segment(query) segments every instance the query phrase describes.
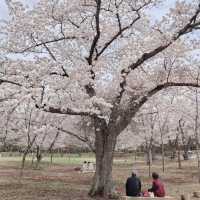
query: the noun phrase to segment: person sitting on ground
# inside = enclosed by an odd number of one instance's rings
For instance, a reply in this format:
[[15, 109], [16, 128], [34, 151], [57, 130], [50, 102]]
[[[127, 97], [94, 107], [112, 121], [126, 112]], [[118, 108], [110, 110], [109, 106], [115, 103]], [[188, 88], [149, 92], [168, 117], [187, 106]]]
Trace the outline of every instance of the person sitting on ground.
[[126, 184], [126, 196], [132, 196], [132, 197], [136, 196], [140, 196], [141, 194], [141, 182], [139, 178], [138, 178], [136, 174], [137, 174], [135, 170], [132, 172], [132, 176], [127, 179]]
[[81, 169], [82, 172], [86, 172], [88, 170], [88, 166], [87, 161], [84, 161], [84, 162]]
[[148, 189], [148, 192], [153, 192], [155, 197], [164, 197], [165, 195], [165, 190], [164, 186], [162, 182], [159, 178], [159, 175], [157, 173], [153, 172], [152, 175], [153, 180], [152, 184], [152, 188]]

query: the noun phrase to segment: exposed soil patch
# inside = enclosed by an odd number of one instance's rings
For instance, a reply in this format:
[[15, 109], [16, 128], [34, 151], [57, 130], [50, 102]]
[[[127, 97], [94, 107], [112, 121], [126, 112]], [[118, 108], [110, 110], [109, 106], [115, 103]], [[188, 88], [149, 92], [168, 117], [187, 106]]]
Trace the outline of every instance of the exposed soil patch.
[[[19, 177], [20, 172], [19, 167], [16, 163], [12, 162], [13, 163], [8, 162], [7, 165], [5, 162], [0, 164], [0, 200], [91, 200], [91, 198], [87, 195], [92, 181], [93, 173], [82, 174], [74, 170], [74, 168], [79, 166], [73, 165], [65, 166], [67, 165], [45, 165], [41, 170], [25, 169], [22, 178]], [[151, 169], [160, 173], [165, 184], [168, 195], [175, 196], [179, 199], [181, 194], [190, 195], [195, 191], [200, 191], [200, 186], [194, 178], [197, 176], [197, 169], [195, 165], [191, 166], [191, 162], [185, 162], [182, 170], [177, 170], [177, 163], [170, 163], [166, 166], [166, 173], [162, 174], [160, 164], [156, 163]], [[117, 190], [122, 194], [125, 194], [124, 184], [127, 177], [131, 174], [132, 165], [124, 163], [119, 165], [115, 164], [113, 172]], [[144, 190], [151, 186], [151, 178], [148, 177], [148, 167], [143, 162], [138, 162], [134, 164], [142, 180]]]

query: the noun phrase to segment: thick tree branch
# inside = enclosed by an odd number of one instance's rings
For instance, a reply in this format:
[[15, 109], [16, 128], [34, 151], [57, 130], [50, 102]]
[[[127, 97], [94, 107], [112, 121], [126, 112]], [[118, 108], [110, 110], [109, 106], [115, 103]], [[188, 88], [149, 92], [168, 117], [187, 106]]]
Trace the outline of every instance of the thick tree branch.
[[91, 143], [91, 141], [88, 141], [90, 140], [86, 137], [81, 136], [70, 131], [60, 128], [58, 128], [58, 130], [67, 134], [74, 137], [80, 141], [86, 143], [89, 148], [94, 152], [95, 152], [95, 148], [94, 147]]
[[139, 108], [145, 103], [146, 103], [148, 99], [160, 91], [167, 88], [172, 87], [191, 87], [200, 88], [200, 84], [196, 83], [192, 83], [176, 82], [165, 82], [167, 83], [160, 84], [156, 86], [156, 87], [151, 90], [144, 96], [138, 101], [137, 106]]
[[[86, 58], [89, 65], [91, 65], [90, 73], [91, 75], [91, 77], [94, 81], [95, 77], [95, 73], [93, 69], [93, 57], [95, 52], [98, 53], [97, 50], [97, 46], [100, 36], [101, 32], [100, 27], [100, 18], [101, 4], [101, 0], [96, 0], [96, 12], [95, 16], [96, 26], [96, 35], [95, 35], [92, 43], [91, 46], [90, 50], [89, 57]], [[90, 82], [89, 84], [85, 85], [85, 87], [87, 94], [91, 97], [95, 96], [96, 93], [92, 83]]]
[[96, 34], [93, 40], [90, 50], [89, 57], [87, 59], [89, 65], [92, 65], [93, 61], [93, 57], [95, 50], [96, 46], [97, 48], [98, 40], [99, 40], [101, 31], [100, 30], [100, 16], [101, 4], [101, 0], [97, 0], [96, 3], [96, 12], [95, 16], [96, 26]]
[[175, 82], [165, 82], [167, 83], [160, 84], [158, 85], [150, 91], [148, 92], [147, 97], [151, 97], [152, 96], [161, 90], [169, 87], [191, 87], [200, 88], [200, 84], [196, 83], [191, 83]]
[[127, 77], [130, 73], [132, 71], [137, 68], [141, 65], [146, 61], [153, 57], [159, 53], [166, 49], [170, 46], [182, 36], [190, 32], [196, 28], [199, 27], [200, 23], [200, 21], [197, 22], [196, 19], [200, 12], [200, 3], [195, 13], [191, 18], [187, 24], [175, 34], [174, 35], [171, 40], [164, 45], [162, 45], [158, 47], [147, 53], [145, 53], [134, 63], [133, 63], [126, 68], [121, 70], [121, 75], [123, 80], [120, 83], [120, 90], [119, 94], [116, 99], [116, 103], [119, 104], [123, 95], [123, 94], [125, 91], [126, 81]]
[[0, 79], [0, 85], [4, 83], [7, 83], [19, 86], [22, 86], [22, 84], [16, 82], [3, 79]]
[[100, 115], [100, 111], [96, 110], [97, 111], [88, 109], [82, 110], [81, 110], [74, 108], [67, 108], [63, 109], [54, 107], [47, 107], [46, 105], [40, 106], [36, 104], [36, 108], [40, 109], [46, 112], [57, 114], [70, 115], [76, 115], [85, 116], [98, 117], [96, 116]]
[[127, 109], [125, 111], [121, 111], [121, 113], [118, 113], [117, 117], [119, 117], [119, 121], [115, 124], [117, 132], [116, 134], [119, 134], [127, 127], [131, 120], [142, 106], [154, 95], [160, 91], [167, 88], [172, 87], [191, 87], [200, 88], [200, 84], [194, 83], [173, 82], [172, 82], [165, 82], [165, 83], [157, 85], [156, 87], [150, 90], [143, 96], [137, 96], [133, 97], [129, 104]]

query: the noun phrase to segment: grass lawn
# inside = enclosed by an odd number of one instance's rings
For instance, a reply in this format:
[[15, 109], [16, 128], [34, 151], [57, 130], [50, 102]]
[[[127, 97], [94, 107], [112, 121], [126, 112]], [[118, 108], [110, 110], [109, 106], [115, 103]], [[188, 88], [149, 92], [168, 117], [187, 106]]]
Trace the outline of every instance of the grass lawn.
[[[23, 174], [23, 177], [20, 177], [20, 167], [21, 157], [0, 157], [0, 200], [73, 200], [87, 200], [91, 199], [87, 195], [92, 179], [93, 173], [86, 174], [82, 174], [74, 170], [75, 167], [80, 167], [83, 161], [95, 161], [94, 156], [90, 154], [84, 154], [80, 157], [74, 154], [61, 157], [55, 156], [53, 159], [53, 164], [50, 164], [50, 157], [44, 157], [39, 170], [34, 170], [31, 166], [31, 157], [28, 157], [26, 167]], [[165, 174], [161, 172], [161, 161], [156, 161], [152, 167], [152, 171], [159, 172], [165, 184], [168, 195], [177, 197], [178, 200], [181, 194], [185, 194], [186, 197], [196, 191], [200, 191], [200, 184], [198, 184], [196, 161], [185, 161], [182, 163], [183, 169], [177, 169], [177, 163], [174, 161], [167, 161]], [[142, 181], [143, 191], [150, 187], [151, 183], [151, 178], [148, 177], [148, 168], [142, 158], [135, 161], [132, 157], [126, 158], [121, 157], [114, 160], [114, 164], [113, 175], [117, 190], [123, 194], [125, 193], [124, 184], [127, 178], [130, 174], [133, 167], [137, 170]]]

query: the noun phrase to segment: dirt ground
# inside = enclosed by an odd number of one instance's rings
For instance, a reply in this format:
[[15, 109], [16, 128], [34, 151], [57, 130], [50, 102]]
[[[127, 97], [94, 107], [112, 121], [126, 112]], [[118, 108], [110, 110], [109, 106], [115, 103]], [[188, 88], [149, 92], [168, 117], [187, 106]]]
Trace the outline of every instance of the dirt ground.
[[[73, 169], [79, 165], [65, 165], [61, 164], [57, 165], [46, 165], [39, 170], [34, 170], [29, 168], [24, 171], [23, 178], [19, 177], [20, 172], [18, 163], [10, 161], [8, 162], [4, 162], [0, 161], [0, 200], [90, 200], [87, 194], [88, 190], [89, 190], [93, 174], [81, 174]], [[177, 169], [177, 163], [173, 162], [168, 162], [165, 173], [161, 173], [161, 163], [159, 162], [154, 163], [151, 171], [159, 172], [165, 184], [167, 192], [167, 195], [174, 196], [180, 199], [180, 195], [183, 194], [188, 198], [196, 191], [200, 191], [200, 185], [197, 180], [197, 169], [194, 162], [188, 161], [183, 163], [183, 169]], [[124, 185], [126, 178], [130, 175], [133, 164], [124, 162], [119, 163], [114, 165], [113, 176], [116, 184], [116, 188], [122, 195], [125, 192]], [[143, 184], [143, 190], [147, 189], [151, 184], [151, 180], [148, 176], [148, 168], [143, 161], [135, 161], [134, 163], [134, 167], [138, 172]]]

